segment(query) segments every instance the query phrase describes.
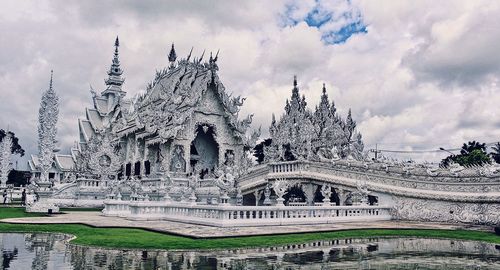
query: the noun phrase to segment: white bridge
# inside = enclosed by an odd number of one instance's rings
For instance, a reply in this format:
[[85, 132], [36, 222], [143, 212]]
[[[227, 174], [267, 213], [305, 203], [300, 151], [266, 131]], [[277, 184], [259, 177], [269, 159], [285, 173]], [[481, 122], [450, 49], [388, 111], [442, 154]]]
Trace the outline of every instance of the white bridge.
[[[475, 173], [464, 171], [459, 173], [446, 171], [430, 171], [424, 168], [414, 167], [391, 167], [378, 163], [369, 164], [353, 161], [341, 161], [335, 164], [303, 161], [292, 161], [259, 165], [237, 180], [237, 184], [243, 196], [243, 205], [218, 204], [214, 205], [201, 202], [160, 201], [127, 201], [114, 199], [105, 201], [104, 215], [119, 216], [136, 220], [166, 220], [225, 227], [230, 226], [248, 226], [310, 224], [398, 219], [425, 221], [454, 222], [463, 222], [479, 224], [495, 224], [499, 222], [500, 208], [500, 177], [495, 174], [486, 175], [482, 172]], [[285, 201], [284, 194], [291, 192], [293, 188], [302, 192], [301, 197], [296, 202], [289, 196]], [[321, 196], [324, 185], [335, 194], [328, 198]], [[278, 193], [277, 182], [286, 184]]]

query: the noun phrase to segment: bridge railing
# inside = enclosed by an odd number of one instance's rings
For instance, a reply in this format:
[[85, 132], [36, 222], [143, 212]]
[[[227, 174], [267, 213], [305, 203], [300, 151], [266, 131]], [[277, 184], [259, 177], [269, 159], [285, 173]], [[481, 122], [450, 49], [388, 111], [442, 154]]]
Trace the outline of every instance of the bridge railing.
[[305, 162], [301, 161], [289, 161], [291, 162], [287, 162], [273, 163], [269, 164], [271, 173], [279, 173], [296, 172], [304, 169], [306, 164]]
[[305, 161], [292, 161], [288, 162], [272, 163], [268, 164], [269, 168], [269, 173], [264, 176], [268, 179], [272, 179], [303, 176], [321, 175], [326, 178], [335, 176], [358, 181], [364, 181], [392, 186], [397, 186], [405, 188], [454, 192], [500, 192], [500, 181], [492, 181], [494, 178], [485, 178], [488, 182], [484, 182], [482, 178], [458, 177], [453, 179], [448, 177], [431, 176], [427, 177], [420, 176], [389, 173], [384, 171], [380, 171], [369, 169], [363, 169], [359, 167], [347, 167], [343, 165]]
[[105, 204], [104, 214], [111, 216], [122, 216], [134, 220], [166, 220], [223, 227], [228, 226], [252, 226], [275, 225], [304, 224], [315, 224], [360, 221], [387, 220], [391, 219], [390, 208], [382, 206], [266, 206], [254, 207], [256, 206], [206, 205], [190, 205], [186, 203], [172, 202], [162, 202], [140, 201], [133, 202], [127, 201], [107, 200]]

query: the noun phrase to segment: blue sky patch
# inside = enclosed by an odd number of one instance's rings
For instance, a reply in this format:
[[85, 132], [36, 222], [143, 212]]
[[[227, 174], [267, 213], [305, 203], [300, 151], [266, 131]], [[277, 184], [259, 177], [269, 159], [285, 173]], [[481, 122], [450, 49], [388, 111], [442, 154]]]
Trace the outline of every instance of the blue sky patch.
[[[346, 42], [350, 37], [356, 34], [362, 34], [367, 33], [367, 26], [364, 24], [362, 16], [357, 8], [351, 5], [351, 2], [347, 0], [346, 2], [351, 8], [347, 10], [341, 11], [333, 9], [328, 9], [323, 6], [319, 0], [316, 0], [316, 5], [304, 16], [297, 16], [296, 14], [299, 8], [298, 6], [292, 3], [285, 6], [285, 10], [281, 15], [281, 23], [282, 27], [293, 26], [301, 22], [305, 22], [308, 26], [318, 28], [322, 34], [322, 41], [328, 44], [337, 44]], [[340, 25], [331, 26], [339, 23]]]

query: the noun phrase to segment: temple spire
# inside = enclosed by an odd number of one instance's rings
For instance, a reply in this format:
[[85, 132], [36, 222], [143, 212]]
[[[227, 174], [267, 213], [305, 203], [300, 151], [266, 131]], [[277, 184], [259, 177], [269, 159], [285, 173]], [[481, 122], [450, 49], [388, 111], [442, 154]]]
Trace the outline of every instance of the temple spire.
[[124, 73], [120, 66], [119, 55], [119, 47], [120, 45], [118, 36], [117, 36], [114, 44], [115, 48], [114, 55], [111, 66], [107, 73], [109, 77], [105, 81], [107, 88], [102, 94], [114, 93], [116, 96], [117, 92], [120, 96], [125, 96], [125, 92], [121, 88], [125, 80], [120, 76]]

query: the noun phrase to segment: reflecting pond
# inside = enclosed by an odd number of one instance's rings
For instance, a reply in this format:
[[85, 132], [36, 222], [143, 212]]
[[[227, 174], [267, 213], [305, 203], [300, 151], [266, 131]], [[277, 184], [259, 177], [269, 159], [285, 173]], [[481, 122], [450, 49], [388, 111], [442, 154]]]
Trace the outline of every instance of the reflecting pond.
[[383, 238], [349, 239], [309, 242], [309, 243], [261, 248], [245, 249], [197, 251], [163, 251], [117, 250], [75, 246], [67, 243], [68, 236], [57, 234], [29, 233], [0, 233], [0, 244], [2, 255], [2, 269], [200, 269], [420, 269], [500, 269], [500, 246], [480, 242], [439, 239], [404, 238]]

